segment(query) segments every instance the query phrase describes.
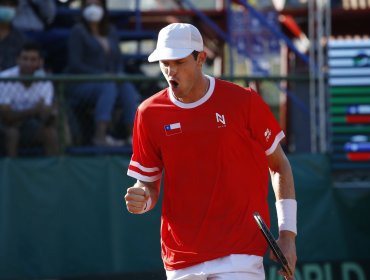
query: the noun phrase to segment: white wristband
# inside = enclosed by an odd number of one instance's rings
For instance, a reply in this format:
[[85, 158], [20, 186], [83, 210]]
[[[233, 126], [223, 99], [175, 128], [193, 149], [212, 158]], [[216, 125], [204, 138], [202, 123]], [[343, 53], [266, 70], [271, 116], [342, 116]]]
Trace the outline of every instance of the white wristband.
[[277, 215], [278, 221], [279, 231], [287, 230], [297, 234], [297, 201], [294, 199], [282, 199], [277, 201], [276, 200], [275, 207], [276, 205]]

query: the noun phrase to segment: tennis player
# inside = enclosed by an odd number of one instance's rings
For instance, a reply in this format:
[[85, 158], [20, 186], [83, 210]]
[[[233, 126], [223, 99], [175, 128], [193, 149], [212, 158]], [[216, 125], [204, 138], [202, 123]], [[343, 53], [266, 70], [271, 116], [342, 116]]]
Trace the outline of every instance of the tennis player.
[[163, 173], [164, 182], [161, 231], [162, 256], [168, 279], [257, 280], [265, 279], [263, 260], [267, 245], [254, 220], [253, 214], [256, 210], [269, 224], [268, 197], [269, 170], [275, 194], [279, 228], [278, 242], [293, 271], [296, 263], [296, 250], [295, 243], [297, 206], [292, 173], [290, 164], [279, 143], [284, 138], [284, 134], [267, 105], [255, 91], [203, 74], [202, 67], [206, 60], [202, 37], [197, 28], [190, 24], [174, 23], [163, 28], [159, 33], [156, 50], [148, 57], [149, 62], [157, 62], [169, 86], [144, 101], [137, 110], [133, 138], [133, 153], [127, 174], [137, 179], [136, 184], [128, 189], [125, 198], [128, 211], [134, 214], [141, 214], [150, 210], [156, 205], [160, 190], [160, 181]]

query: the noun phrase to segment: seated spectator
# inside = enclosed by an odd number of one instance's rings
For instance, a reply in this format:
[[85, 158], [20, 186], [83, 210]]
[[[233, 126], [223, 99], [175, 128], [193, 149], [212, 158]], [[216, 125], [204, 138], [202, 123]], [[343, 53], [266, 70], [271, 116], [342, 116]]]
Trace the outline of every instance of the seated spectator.
[[[58, 150], [57, 134], [55, 121], [57, 112], [53, 102], [53, 96], [54, 92], [52, 83], [49, 81], [39, 81], [35, 82], [29, 81], [2, 81], [0, 84], [0, 116], [1, 124], [5, 132], [5, 143], [7, 156], [12, 157], [16, 157], [18, 153], [18, 148], [19, 144], [22, 140], [28, 144], [41, 144], [44, 146], [46, 155], [53, 155], [57, 154]], [[23, 46], [18, 56], [18, 65], [0, 73], [0, 77], [42, 76], [45, 74], [42, 68], [43, 62], [42, 51], [39, 45], [35, 43], [29, 42]]]
[[56, 0], [18, 0], [19, 2], [15, 18], [14, 17], [13, 25], [17, 28], [23, 31], [42, 31], [54, 21], [56, 14], [57, 10], [56, 4]]
[[[71, 31], [68, 43], [68, 61], [67, 72], [74, 74], [114, 74], [123, 73], [123, 64], [122, 57], [119, 46], [119, 40], [116, 29], [109, 23], [108, 18], [106, 0], [82, 0], [82, 22], [75, 25]], [[95, 131], [92, 141], [95, 145], [102, 146], [113, 146], [122, 145], [122, 142], [112, 137], [108, 134], [108, 127], [112, 119], [112, 114], [116, 100], [118, 100], [122, 111], [122, 121], [129, 132], [127, 139], [131, 141], [131, 132], [137, 106], [140, 101], [140, 96], [137, 90], [133, 84], [128, 82], [123, 83], [107, 82], [87, 82], [72, 85], [68, 92], [68, 96], [70, 100], [71, 104], [82, 103], [91, 101], [95, 102]]]
[[16, 13], [16, 9], [18, 2], [17, 0], [0, 0], [0, 71], [12, 67], [16, 65], [16, 59], [19, 52], [25, 40], [25, 38], [21, 32], [17, 29], [12, 26], [12, 22]]

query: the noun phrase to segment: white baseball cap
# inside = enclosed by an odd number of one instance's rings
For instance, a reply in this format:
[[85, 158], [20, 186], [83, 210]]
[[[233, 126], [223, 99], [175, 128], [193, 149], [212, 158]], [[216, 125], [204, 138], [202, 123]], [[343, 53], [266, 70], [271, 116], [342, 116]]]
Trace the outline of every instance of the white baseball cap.
[[184, 23], [173, 23], [161, 29], [158, 35], [157, 45], [155, 50], [149, 55], [148, 60], [150, 62], [165, 60], [174, 60], [181, 59], [188, 56], [194, 51], [203, 51], [203, 40], [201, 35], [198, 29], [194, 26], [190, 24]]

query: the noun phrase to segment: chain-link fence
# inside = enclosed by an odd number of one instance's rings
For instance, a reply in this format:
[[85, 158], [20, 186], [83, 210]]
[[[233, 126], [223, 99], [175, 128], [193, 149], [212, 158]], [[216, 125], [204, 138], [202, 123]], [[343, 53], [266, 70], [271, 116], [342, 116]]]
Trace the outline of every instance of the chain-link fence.
[[[59, 75], [40, 78], [33, 77], [0, 79], [0, 156], [36, 156], [70, 154], [86, 155], [91, 154], [128, 154], [132, 153], [131, 144], [131, 130], [137, 105], [143, 100], [167, 85], [161, 77], [131, 76], [94, 76], [84, 75], [78, 76]], [[287, 140], [284, 144], [287, 148], [291, 147], [291, 152], [296, 152], [299, 145], [308, 147], [299, 147], [300, 150], [309, 150], [309, 144], [303, 141], [310, 138], [289, 129], [299, 127], [307, 133], [307, 126], [304, 122], [309, 121], [308, 110], [303, 108], [308, 104], [308, 100], [302, 100], [302, 89], [307, 88], [308, 81], [307, 77], [226, 77], [222, 79], [233, 81], [243, 86], [250, 85], [258, 90], [265, 100], [271, 107], [276, 117], [280, 122], [287, 135]], [[292, 108], [296, 108], [303, 113], [302, 118], [288, 119], [288, 99], [293, 101]], [[300, 95], [293, 93], [290, 89], [298, 89]], [[132, 86], [137, 91], [138, 95], [132, 94]], [[294, 139], [294, 143], [288, 143], [290, 138]], [[293, 123], [296, 119], [303, 123]]]

